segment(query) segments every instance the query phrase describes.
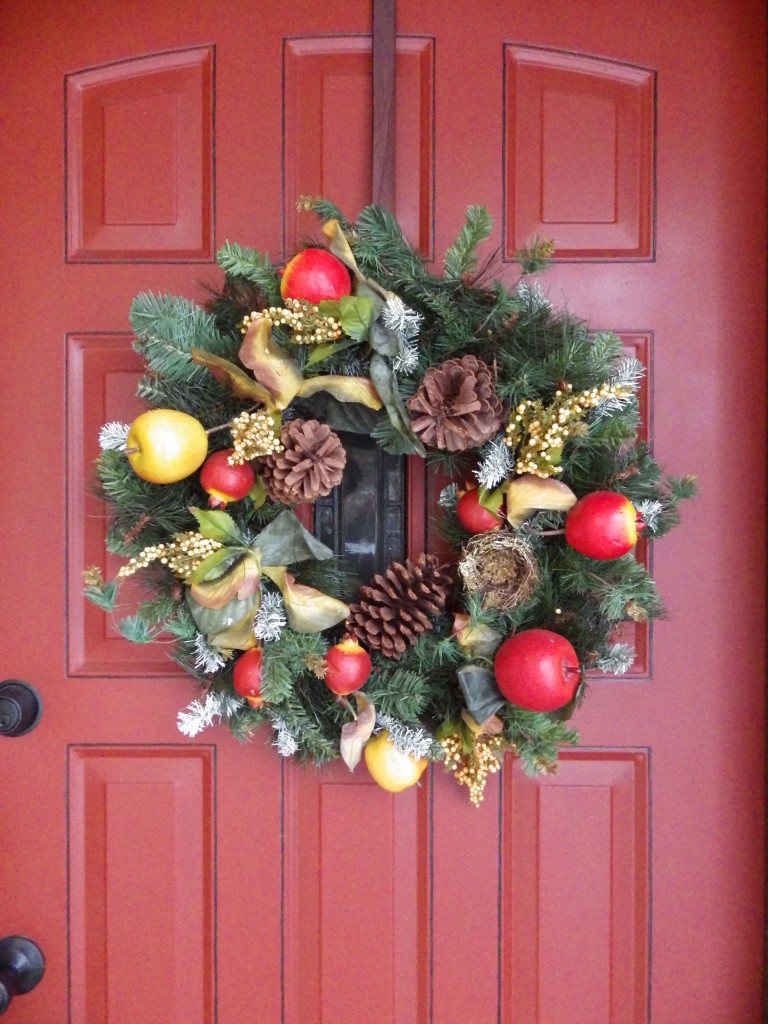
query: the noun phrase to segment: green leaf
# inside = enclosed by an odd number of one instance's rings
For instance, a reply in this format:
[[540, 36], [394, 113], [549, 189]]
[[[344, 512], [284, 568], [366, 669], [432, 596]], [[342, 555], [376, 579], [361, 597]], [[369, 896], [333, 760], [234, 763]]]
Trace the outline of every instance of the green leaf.
[[194, 571], [189, 578], [189, 584], [196, 584], [205, 581], [213, 571], [218, 568], [224, 563], [228, 561], [233, 561], [237, 558], [239, 553], [231, 548], [225, 546], [213, 552], [202, 561]]
[[245, 541], [234, 520], [228, 513], [220, 510], [207, 510], [191, 507], [190, 511], [196, 518], [200, 534], [205, 538], [226, 544], [244, 545]]
[[359, 340], [355, 338], [349, 338], [339, 342], [321, 344], [312, 347], [311, 352], [307, 360], [307, 365], [313, 365], [331, 357], [346, 349], [359, 344]]
[[331, 316], [337, 319], [340, 317], [341, 310], [339, 301], [327, 299], [317, 303], [318, 309], [320, 313], [326, 316]]
[[257, 510], [263, 506], [267, 497], [267, 492], [261, 477], [259, 475], [256, 479], [247, 497], [252, 503], [254, 510]]
[[311, 534], [301, 523], [291, 510], [285, 509], [257, 536], [254, 546], [261, 552], [261, 561], [264, 566], [283, 566], [312, 558], [323, 560], [333, 557], [333, 551]]
[[373, 320], [373, 304], [369, 299], [359, 296], [342, 296], [339, 302], [340, 310], [340, 322], [344, 333], [358, 341], [365, 337]]

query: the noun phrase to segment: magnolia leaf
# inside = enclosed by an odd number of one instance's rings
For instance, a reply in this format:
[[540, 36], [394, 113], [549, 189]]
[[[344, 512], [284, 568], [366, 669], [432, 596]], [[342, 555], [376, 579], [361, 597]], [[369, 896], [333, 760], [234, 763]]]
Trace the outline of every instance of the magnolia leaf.
[[249, 609], [239, 621], [229, 628], [216, 633], [208, 634], [206, 638], [209, 646], [222, 650], [247, 650], [257, 645], [257, 640], [253, 631], [254, 609]]
[[[260, 603], [260, 588], [257, 584], [256, 590], [249, 596], [242, 599], [236, 596], [219, 608], [206, 607], [195, 599], [192, 587], [186, 591], [186, 602], [193, 619], [199, 631], [208, 637], [212, 637], [241, 624], [245, 617], [252, 619]], [[216, 646], [226, 647], [231, 645], [222, 642]]]
[[334, 255], [351, 270], [357, 279], [364, 280], [364, 276], [360, 271], [346, 237], [337, 219], [333, 218], [326, 221], [322, 227], [329, 251]]
[[192, 584], [189, 593], [196, 604], [209, 609], [220, 610], [233, 600], [244, 601], [259, 593], [259, 561], [255, 556], [249, 553], [240, 558], [228, 571], [212, 579]]
[[319, 540], [302, 525], [293, 511], [286, 508], [267, 526], [263, 529], [254, 542], [254, 547], [260, 551], [262, 563], [272, 566], [283, 566], [313, 558], [319, 560], [323, 560], [333, 557], [333, 551]]
[[360, 761], [365, 744], [372, 734], [376, 720], [376, 713], [374, 705], [368, 701], [362, 693], [357, 690], [354, 694], [358, 708], [358, 715], [353, 721], [345, 723], [341, 729], [340, 752], [342, 758], [352, 772]]
[[503, 639], [502, 635], [497, 632], [490, 627], [483, 624], [472, 625], [469, 615], [462, 613], [454, 613], [454, 620], [451, 634], [470, 657], [491, 658]]
[[370, 331], [369, 340], [370, 344], [374, 351], [384, 356], [393, 357], [397, 355], [400, 349], [400, 339], [397, 331], [386, 327], [386, 326], [378, 320], [373, 323]]
[[381, 290], [372, 288], [367, 280], [359, 280], [355, 286], [355, 294], [370, 300], [372, 304], [374, 321], [378, 320], [387, 300], [387, 296], [392, 293], [381, 294]]
[[217, 541], [224, 544], [244, 544], [245, 540], [231, 515], [221, 510], [205, 510], [190, 506], [189, 510], [197, 520], [199, 533], [206, 539]]
[[296, 399], [293, 406], [301, 417], [318, 419], [335, 431], [348, 432], [369, 435], [382, 416], [381, 410], [374, 410], [353, 402], [340, 402], [327, 392], [319, 392], [308, 399]]
[[457, 675], [468, 712], [476, 723], [482, 723], [507, 703], [496, 685], [494, 674], [488, 667], [472, 663], [463, 666], [457, 670]]
[[297, 362], [275, 342], [271, 338], [272, 326], [269, 318], [261, 317], [251, 323], [246, 333], [238, 354], [241, 362], [251, 370], [257, 383], [265, 389], [273, 406], [281, 410], [287, 407], [298, 391], [302, 381], [301, 371]]
[[196, 364], [205, 366], [211, 373], [215, 379], [229, 388], [235, 396], [253, 402], [258, 402], [271, 407], [272, 401], [270, 393], [235, 364], [215, 354], [192, 348], [191, 352], [192, 358]]
[[386, 359], [376, 352], [371, 359], [370, 369], [371, 379], [386, 409], [388, 415], [393, 426], [402, 437], [408, 448], [407, 454], [418, 454], [423, 457], [427, 455], [423, 445], [413, 434], [410, 428], [410, 420], [399, 393], [395, 374]]
[[339, 299], [340, 313], [339, 320], [344, 333], [355, 340], [362, 340], [366, 335], [373, 320], [373, 304], [367, 297], [358, 296], [344, 296]]
[[304, 381], [297, 390], [297, 396], [304, 398], [309, 397], [320, 391], [326, 391], [339, 401], [358, 403], [368, 408], [376, 410], [382, 408], [382, 402], [371, 380], [361, 377], [350, 377], [342, 375], [321, 375]]
[[322, 631], [346, 619], [349, 613], [349, 607], [341, 601], [310, 587], [296, 583], [294, 577], [281, 566], [263, 567], [262, 572], [270, 578], [282, 592], [288, 626], [296, 632], [305, 633]]
[[506, 518], [512, 526], [520, 526], [528, 516], [537, 510], [548, 510], [567, 511], [576, 503], [577, 497], [570, 488], [560, 481], [551, 478], [541, 478], [531, 474], [525, 474], [512, 480], [507, 487], [506, 496]]
[[222, 564], [227, 562], [234, 563], [242, 554], [241, 550], [228, 547], [221, 547], [206, 557], [190, 575], [187, 582], [191, 584], [197, 584], [213, 576], [220, 576], [229, 566], [222, 567]]

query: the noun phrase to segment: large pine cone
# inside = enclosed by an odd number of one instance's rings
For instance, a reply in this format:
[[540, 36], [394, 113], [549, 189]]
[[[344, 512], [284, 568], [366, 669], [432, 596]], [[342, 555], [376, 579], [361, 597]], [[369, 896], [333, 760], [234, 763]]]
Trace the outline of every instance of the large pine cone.
[[287, 422], [281, 427], [280, 438], [283, 450], [261, 459], [261, 477], [270, 500], [289, 505], [311, 502], [317, 498], [328, 494], [341, 481], [346, 460], [346, 454], [339, 438], [327, 425], [315, 420], [296, 419]]
[[479, 446], [494, 437], [499, 431], [503, 411], [502, 404], [494, 389], [491, 371], [483, 360], [471, 354], [448, 360], [437, 367], [430, 367], [426, 372], [416, 393], [406, 402], [411, 418], [412, 429], [425, 445], [456, 452]]
[[386, 657], [396, 659], [426, 631], [432, 629], [432, 618], [443, 610], [452, 585], [452, 580], [445, 565], [441, 565], [435, 555], [421, 554], [415, 563], [408, 559], [404, 564], [392, 562], [384, 573], [375, 575], [370, 584], [361, 587], [359, 603], [350, 605], [350, 614], [346, 622], [347, 631], [354, 634], [368, 648], [378, 650]]

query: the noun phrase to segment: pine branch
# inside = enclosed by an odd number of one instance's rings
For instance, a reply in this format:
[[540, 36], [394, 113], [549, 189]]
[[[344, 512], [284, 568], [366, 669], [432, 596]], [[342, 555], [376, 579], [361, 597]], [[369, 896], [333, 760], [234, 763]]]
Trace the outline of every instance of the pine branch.
[[476, 249], [479, 244], [490, 236], [493, 224], [484, 206], [473, 205], [468, 207], [466, 213], [466, 220], [456, 240], [446, 252], [444, 262], [444, 274], [447, 279], [460, 281], [476, 270], [478, 261]]
[[279, 305], [281, 301], [279, 277], [268, 256], [257, 252], [253, 248], [243, 247], [228, 241], [217, 251], [217, 263], [227, 275], [244, 279], [257, 285], [263, 293], [268, 305]]

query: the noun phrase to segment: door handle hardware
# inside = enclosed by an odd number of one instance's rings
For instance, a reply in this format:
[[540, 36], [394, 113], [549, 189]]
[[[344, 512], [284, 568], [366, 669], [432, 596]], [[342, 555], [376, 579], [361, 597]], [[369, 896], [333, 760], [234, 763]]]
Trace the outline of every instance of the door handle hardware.
[[14, 996], [27, 993], [37, 985], [43, 976], [45, 965], [42, 952], [34, 942], [22, 936], [11, 936], [0, 939], [0, 1014], [4, 1013]]
[[12, 679], [0, 682], [0, 735], [14, 737], [23, 735], [31, 731], [38, 723], [42, 710], [42, 705], [40, 697], [36, 690], [28, 684], [20, 680]]

